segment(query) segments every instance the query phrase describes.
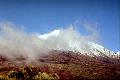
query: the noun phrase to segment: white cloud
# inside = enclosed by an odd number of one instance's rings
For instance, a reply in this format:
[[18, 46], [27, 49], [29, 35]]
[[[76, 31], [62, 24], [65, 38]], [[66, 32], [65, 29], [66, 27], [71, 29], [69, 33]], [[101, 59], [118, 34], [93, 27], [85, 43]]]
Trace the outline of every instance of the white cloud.
[[16, 59], [14, 58], [22, 56], [28, 58], [30, 60], [37, 59], [39, 55], [44, 55], [42, 54], [50, 50], [67, 50], [78, 51], [82, 53], [85, 53], [90, 52], [90, 46], [88, 44], [89, 39], [91, 41], [96, 41], [98, 36], [93, 34], [97, 34], [91, 27], [87, 27], [92, 33], [92, 35], [88, 35], [84, 36], [79, 32], [74, 29], [73, 26], [71, 26], [65, 29], [58, 29], [51, 31], [53, 32], [43, 34], [38, 36], [34, 34], [29, 34], [25, 32], [25, 31], [18, 28], [14, 25], [10, 23], [0, 23], [0, 55], [2, 55], [6, 56], [11, 59]]

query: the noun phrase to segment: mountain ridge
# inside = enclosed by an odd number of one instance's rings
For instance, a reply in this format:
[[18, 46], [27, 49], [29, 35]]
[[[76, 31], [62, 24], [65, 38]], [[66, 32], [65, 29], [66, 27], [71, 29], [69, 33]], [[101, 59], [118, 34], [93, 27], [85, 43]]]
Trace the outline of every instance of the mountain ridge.
[[[46, 34], [40, 35], [37, 37], [42, 40], [47, 41], [50, 39], [52, 39], [56, 42], [57, 42], [55, 45], [56, 46], [58, 46], [57, 48], [55, 47], [55, 50], [68, 51], [79, 52], [84, 54], [87, 53], [86, 55], [93, 56], [93, 57], [96, 56], [107, 56], [111, 58], [115, 58], [119, 59], [120, 57], [120, 51], [116, 52], [109, 50], [102, 46], [96, 43], [90, 41], [86, 41], [84, 38], [83, 40], [79, 39], [80, 37], [76, 35], [78, 33], [74, 32], [75, 31], [71, 28], [67, 30], [69, 31], [68, 32], [66, 36], [62, 34], [65, 34], [65, 31], [60, 29], [53, 30], [53, 31]], [[60, 48], [59, 45], [62, 45], [58, 43], [60, 42], [58, 42], [57, 41], [59, 37], [62, 38], [63, 36], [63, 40], [66, 42], [62, 44], [67, 45], [65, 46], [68, 48], [64, 49], [64, 46], [60, 46]], [[70, 34], [71, 31], [71, 34], [75, 34], [71, 36], [74, 38], [69, 38], [72, 40], [68, 40], [70, 39], [67, 37], [72, 37], [68, 34]]]

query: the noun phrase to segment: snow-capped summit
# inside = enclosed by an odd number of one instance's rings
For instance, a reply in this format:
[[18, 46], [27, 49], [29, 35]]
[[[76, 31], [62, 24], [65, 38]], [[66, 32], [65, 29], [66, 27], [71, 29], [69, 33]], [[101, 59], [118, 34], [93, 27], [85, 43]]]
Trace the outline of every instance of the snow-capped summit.
[[60, 32], [60, 30], [55, 30], [51, 32], [46, 34], [41, 35], [37, 36], [42, 39], [47, 39], [49, 37], [54, 36], [58, 36]]
[[41, 35], [38, 36], [38, 38], [42, 40], [45, 43], [42, 45], [49, 47], [49, 49], [56, 50], [70, 51], [77, 52], [81, 52], [79, 53], [83, 54], [91, 56], [100, 56], [114, 58], [120, 58], [120, 52], [114, 52], [105, 48], [102, 46], [93, 42], [86, 40], [86, 37], [84, 37], [78, 34], [78, 32], [77, 32], [71, 28], [64, 30], [60, 29], [62, 30], [55, 30], [49, 33]]

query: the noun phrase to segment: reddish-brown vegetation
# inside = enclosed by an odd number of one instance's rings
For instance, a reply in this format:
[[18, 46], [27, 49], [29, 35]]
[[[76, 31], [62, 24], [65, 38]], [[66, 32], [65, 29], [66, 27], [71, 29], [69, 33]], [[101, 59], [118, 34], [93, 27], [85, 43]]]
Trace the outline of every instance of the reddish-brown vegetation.
[[[41, 72], [45, 72], [49, 74], [51, 74], [56, 73], [60, 78], [61, 79], [119, 79], [120, 77], [120, 65], [118, 64], [117, 64], [116, 59], [111, 59], [103, 58], [91, 57], [76, 53], [75, 53], [68, 51], [52, 51], [47, 54], [43, 56], [40, 57], [37, 62], [33, 62], [35, 67], [33, 72], [35, 73]], [[33, 66], [33, 64], [32, 63], [26, 64], [21, 62], [20, 64], [15, 64], [15, 63], [4, 59], [0, 59], [0, 73], [1, 75], [9, 73], [9, 71], [17, 71], [22, 67], [26, 67]], [[32, 72], [29, 76], [32, 76]], [[119, 62], [120, 60], [117, 60]], [[21, 60], [20, 58], [19, 61]], [[114, 62], [116, 63], [111, 63]], [[105, 61], [106, 60], [108, 61]]]

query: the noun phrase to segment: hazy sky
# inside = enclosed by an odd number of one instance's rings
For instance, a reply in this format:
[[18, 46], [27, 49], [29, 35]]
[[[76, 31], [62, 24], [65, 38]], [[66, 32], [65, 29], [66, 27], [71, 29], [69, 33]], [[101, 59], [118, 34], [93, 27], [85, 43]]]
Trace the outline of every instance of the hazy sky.
[[[119, 40], [120, 32], [120, 14], [120, 1], [118, 0], [0, 0], [0, 22], [11, 22], [15, 24], [16, 25], [24, 26], [26, 27], [26, 31], [31, 32], [45, 33], [53, 30], [60, 27], [64, 28], [65, 27], [71, 24], [75, 24], [77, 20], [79, 22], [85, 21], [84, 20], [93, 24], [97, 24], [100, 30], [100, 34], [102, 38], [102, 40], [103, 46], [111, 50], [117, 51], [120, 50], [120, 38]], [[78, 29], [78, 31], [85, 33], [85, 31], [81, 29], [80, 25], [77, 29]]]

